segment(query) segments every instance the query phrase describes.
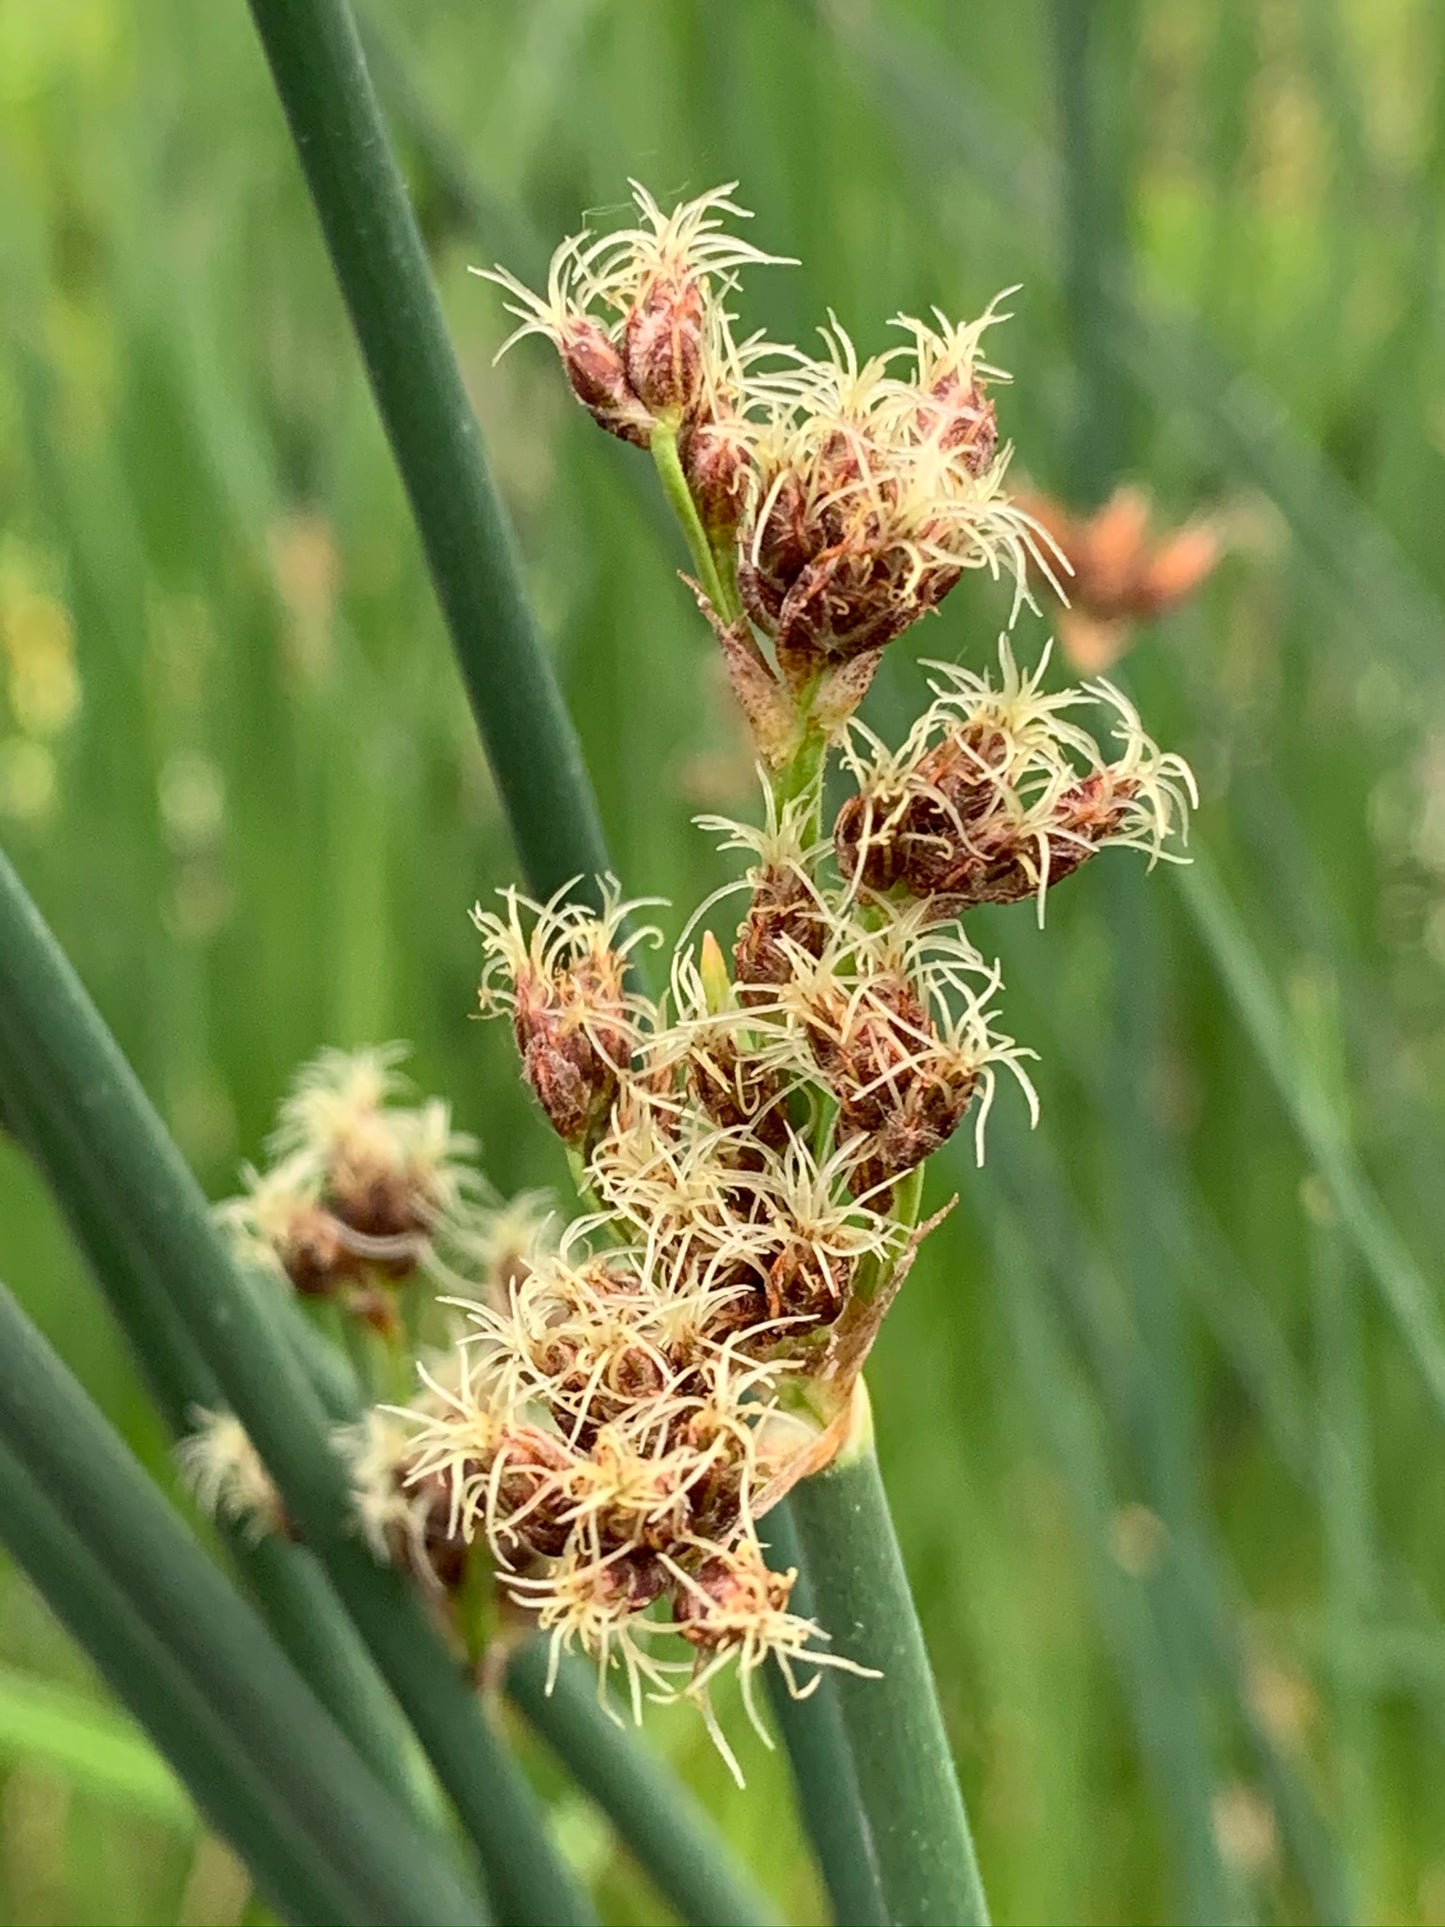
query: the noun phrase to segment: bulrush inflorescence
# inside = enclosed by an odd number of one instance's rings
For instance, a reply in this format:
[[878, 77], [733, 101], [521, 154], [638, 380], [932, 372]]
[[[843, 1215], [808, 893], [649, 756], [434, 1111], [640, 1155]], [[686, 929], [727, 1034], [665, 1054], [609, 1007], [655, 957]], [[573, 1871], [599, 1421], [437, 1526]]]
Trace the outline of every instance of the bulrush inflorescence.
[[[699, 593], [756, 736], [765, 798], [762, 825], [700, 819], [746, 862], [741, 879], [697, 908], [676, 945], [661, 995], [639, 979], [644, 928], [609, 878], [590, 905], [565, 888], [543, 904], [504, 890], [500, 911], [473, 912], [482, 943], [481, 1012], [509, 1017], [524, 1077], [571, 1160], [581, 1211], [564, 1225], [534, 1197], [503, 1208], [485, 1191], [441, 1105], [400, 1105], [391, 1053], [323, 1057], [287, 1102], [274, 1166], [228, 1214], [304, 1296], [338, 1296], [400, 1342], [402, 1323], [374, 1306], [419, 1269], [440, 1285], [456, 1331], [417, 1359], [419, 1390], [347, 1431], [359, 1524], [377, 1554], [413, 1569], [476, 1656], [488, 1637], [528, 1625], [608, 1670], [620, 1667], [636, 1717], [647, 1699], [693, 1700], [731, 1760], [708, 1699], [718, 1674], [736, 1666], [753, 1720], [752, 1679], [770, 1656], [800, 1697], [826, 1664], [858, 1667], [790, 1606], [795, 1574], [768, 1566], [767, 1513], [795, 1484], [856, 1445], [868, 1421], [860, 1369], [930, 1222], [919, 1223], [923, 1165], [972, 1118], [978, 1154], [1000, 1071], [1036, 1106], [1024, 1050], [997, 1027], [1000, 978], [960, 922], [975, 906], [1036, 899], [1110, 843], [1172, 858], [1194, 796], [1187, 765], [1153, 747], [1125, 696], [1105, 682], [1052, 693], [1000, 642], [1000, 677], [935, 664], [932, 702], [894, 750], [852, 715], [882, 650], [974, 568], [1012, 574], [1017, 612], [1029, 562], [1044, 560], [1033, 523], [1003, 493], [1005, 462], [979, 340], [998, 315], [967, 325], [901, 319], [905, 344], [865, 362], [833, 321], [822, 359], [733, 338], [723, 303], [743, 265], [770, 259], [725, 233], [721, 217], [740, 213], [722, 189], [665, 216], [640, 189], [641, 227], [563, 246], [542, 297], [498, 271], [523, 325], [554, 340], [581, 401], [607, 430], [649, 447], [693, 549]], [[200, 1439], [190, 1452], [202, 1495], [229, 1505], [242, 1483]], [[729, 959], [712, 926], [734, 891], [743, 896]], [[825, 778], [836, 748], [847, 793], [830, 813]]]
[[245, 1192], [220, 1212], [246, 1255], [282, 1272], [302, 1296], [333, 1299], [381, 1329], [394, 1323], [396, 1287], [411, 1279], [451, 1220], [466, 1216], [462, 1208], [474, 1181], [467, 1162], [474, 1144], [451, 1129], [449, 1107], [435, 1099], [416, 1107], [398, 1102], [405, 1088], [396, 1068], [405, 1048], [393, 1045], [352, 1054], [324, 1051], [298, 1078], [269, 1144], [274, 1160], [265, 1171], [245, 1170]]
[[[1046, 695], [1041, 688], [1047, 653], [1032, 677], [1020, 674], [1007, 639], [1000, 641], [1001, 685], [956, 666], [936, 664], [935, 699], [894, 753], [855, 720], [843, 752], [858, 789], [839, 812], [833, 838], [840, 869], [870, 890], [916, 898], [936, 920], [950, 921], [978, 903], [1009, 903], [1036, 894], [1042, 919], [1045, 892], [1107, 844], [1126, 844], [1158, 857], [1196, 799], [1191, 771], [1178, 755], [1160, 753], [1145, 735], [1132, 704], [1107, 681]], [[1090, 707], [1110, 712], [1119, 753], [1111, 760], [1068, 713]]]

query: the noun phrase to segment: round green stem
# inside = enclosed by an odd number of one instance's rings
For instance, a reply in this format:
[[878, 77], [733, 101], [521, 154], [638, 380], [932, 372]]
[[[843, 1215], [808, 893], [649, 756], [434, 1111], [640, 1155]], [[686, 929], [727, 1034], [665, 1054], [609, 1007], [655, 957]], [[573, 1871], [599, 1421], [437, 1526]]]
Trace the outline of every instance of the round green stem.
[[877, 1679], [832, 1669], [829, 1680], [848, 1744], [866, 1841], [885, 1908], [883, 1919], [900, 1927], [959, 1927], [988, 1921], [986, 1901], [920, 1627], [910, 1593], [870, 1437], [867, 1431], [826, 1470], [797, 1486], [791, 1496], [791, 1514], [824, 1629], [834, 1635], [831, 1651], [882, 1673]]
[[349, 1919], [477, 1919], [479, 1913], [435, 1840], [418, 1829], [366, 1769], [258, 1619], [213, 1565], [7, 1292], [0, 1288], [0, 1436], [33, 1481], [50, 1497], [114, 1586], [212, 1712], [235, 1735], [235, 1745], [276, 1806], [276, 1824], [329, 1873]]
[[652, 457], [667, 501], [682, 528], [700, 582], [720, 619], [726, 624], [736, 623], [743, 613], [735, 588], [719, 568], [718, 557], [703, 526], [681, 465], [676, 425], [660, 421], [654, 428], [650, 444]]
[[[778, 1668], [770, 1666], [766, 1675], [773, 1714], [790, 1758], [799, 1807], [831, 1905], [835, 1927], [889, 1927], [872, 1823], [859, 1786], [850, 1736], [844, 1724], [837, 1690], [840, 1676], [836, 1669], [822, 1668], [816, 1685], [806, 1699], [792, 1697]], [[789, 1607], [806, 1619], [828, 1618], [832, 1607], [819, 1604], [798, 1537], [792, 1500], [771, 1508], [761, 1525], [770, 1566], [777, 1572], [797, 1572]]]
[[604, 875], [610, 867], [576, 736], [525, 592], [511, 530], [487, 468], [480, 436], [447, 330], [413, 212], [384, 126], [347, 0], [249, 0], [362, 352], [375, 399], [415, 516], [438, 597], [529, 881], [542, 896], [570, 877]]
[[692, 1927], [770, 1927], [777, 1914], [734, 1865], [719, 1834], [681, 1784], [614, 1722], [598, 1700], [594, 1670], [577, 1659], [564, 1662], [552, 1693], [546, 1691], [548, 1648], [544, 1639], [532, 1639], [519, 1649], [507, 1669], [506, 1691], [536, 1731], [548, 1742], [608, 1818], [660, 1892]]
[[[253, 1546], [243, 1528], [221, 1521], [218, 1529], [250, 1594], [288, 1656], [384, 1784], [418, 1811], [417, 1746], [356, 1633], [308, 1550], [269, 1538]], [[133, 1353], [169, 1432], [178, 1439], [192, 1428], [196, 1410], [217, 1410], [225, 1405], [218, 1383], [168, 1302], [152, 1293], [110, 1216], [77, 1190], [69, 1189], [60, 1198], [74, 1238]], [[44, 1165], [45, 1123], [27, 1116], [16, 1092], [10, 1089], [5, 1100], [19, 1140]], [[312, 1333], [290, 1298], [277, 1298], [276, 1308]]]
[[199, 1809], [241, 1856], [262, 1894], [284, 1920], [346, 1919], [349, 1904], [327, 1867], [306, 1851], [274, 1804], [274, 1788], [241, 1744], [235, 1731], [208, 1702], [182, 1667], [113, 1582], [62, 1511], [0, 1437], [0, 1486], [6, 1498], [0, 1513], [0, 1541], [71, 1635], [82, 1645], [119, 1700], [128, 1707], [183, 1782]]

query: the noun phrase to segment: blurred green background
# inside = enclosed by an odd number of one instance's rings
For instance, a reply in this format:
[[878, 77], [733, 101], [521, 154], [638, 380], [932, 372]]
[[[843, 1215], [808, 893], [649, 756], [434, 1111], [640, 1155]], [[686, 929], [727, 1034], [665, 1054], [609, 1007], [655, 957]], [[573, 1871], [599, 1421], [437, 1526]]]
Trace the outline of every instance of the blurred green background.
[[[1006, 1028], [1039, 1050], [1040, 1130], [1003, 1094], [981, 1174], [962, 1144], [930, 1183], [963, 1199], [908, 1283], [870, 1372], [885, 1466], [999, 1920], [1445, 1920], [1445, 1457], [1409, 1305], [1438, 1331], [1445, 1067], [1445, 546], [1438, 533], [1445, 468], [1445, 11], [1433, 0], [873, 0], [391, 0], [363, 16], [466, 371], [583, 736], [626, 887], [689, 905], [727, 873], [689, 817], [755, 807], [747, 754], [638, 455], [592, 430], [539, 343], [489, 366], [506, 327], [497, 293], [464, 271], [500, 258], [527, 278], [585, 209], [614, 210], [636, 174], [666, 203], [737, 176], [760, 244], [804, 262], [752, 277], [748, 319], [801, 342], [830, 305], [868, 347], [897, 308], [970, 314], [1021, 282], [990, 351], [1016, 374], [999, 407], [1022, 475], [1080, 505], [1141, 479], [1166, 524], [1210, 508], [1232, 549], [1201, 597], [1140, 637], [1125, 671], [1154, 732], [1192, 757], [1204, 793], [1190, 878], [1107, 856], [1055, 895], [1042, 938], [1026, 907], [980, 920], [1006, 971]], [[295, 1063], [321, 1045], [410, 1037], [420, 1084], [450, 1096], [502, 1187], [561, 1179], [560, 1158], [516, 1085], [501, 1032], [469, 1021], [477, 957], [466, 909], [512, 874], [512, 857], [403, 502], [244, 5], [0, 0], [0, 836], [215, 1196], [231, 1189]], [[0, 1918], [14, 1922], [242, 1919], [249, 1893], [20, 1580], [0, 1573]], [[166, 1452], [123, 1351], [22, 1157], [0, 1147], [0, 1271], [162, 1478]], [[679, 1713], [649, 1727], [795, 1920], [819, 1918], [776, 1759], [747, 1743], [748, 1792], [734, 1791], [694, 1721]], [[990, 659], [1006, 597], [969, 583], [890, 657], [868, 713], [886, 733], [920, 705], [917, 653]], [[542, 1760], [566, 1838], [619, 1922], [657, 1919], [656, 1901]], [[1048, 628], [1025, 614], [1017, 642], [1031, 661]]]

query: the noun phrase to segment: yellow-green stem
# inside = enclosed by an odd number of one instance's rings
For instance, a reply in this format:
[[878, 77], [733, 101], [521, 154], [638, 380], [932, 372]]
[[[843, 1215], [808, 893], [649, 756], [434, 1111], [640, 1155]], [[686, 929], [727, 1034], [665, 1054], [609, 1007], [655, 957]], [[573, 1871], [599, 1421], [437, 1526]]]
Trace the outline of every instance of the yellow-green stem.
[[680, 463], [677, 425], [660, 420], [653, 429], [650, 447], [666, 500], [681, 525], [699, 580], [719, 618], [726, 624], [736, 623], [743, 614], [734, 582], [719, 567], [719, 558], [705, 530]]

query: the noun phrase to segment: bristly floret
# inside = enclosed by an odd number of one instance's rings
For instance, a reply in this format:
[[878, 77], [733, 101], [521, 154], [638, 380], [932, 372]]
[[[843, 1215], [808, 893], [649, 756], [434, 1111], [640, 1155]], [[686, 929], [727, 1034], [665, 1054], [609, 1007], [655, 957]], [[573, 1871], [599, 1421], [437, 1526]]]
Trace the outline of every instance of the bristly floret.
[[586, 230], [563, 243], [552, 259], [545, 294], [536, 294], [499, 266], [482, 272], [512, 296], [507, 308], [521, 322], [499, 353], [527, 334], [543, 334], [557, 345], [574, 391], [600, 425], [624, 439], [646, 446], [659, 422], [697, 427], [730, 417], [737, 393], [738, 355], [731, 341], [721, 299], [745, 266], [783, 263], [727, 230], [724, 218], [747, 219], [751, 214], [730, 199], [735, 181], [665, 213], [644, 187], [631, 181], [640, 224], [597, 237]]
[[779, 1002], [804, 1035], [821, 1077], [838, 1103], [837, 1142], [850, 1153], [848, 1185], [854, 1196], [881, 1212], [889, 1210], [896, 1181], [927, 1159], [952, 1136], [977, 1096], [976, 1149], [982, 1162], [985, 1127], [1001, 1066], [1014, 1075], [1035, 1113], [1037, 1100], [1022, 1061], [1033, 1054], [994, 1030], [991, 1005], [1001, 981], [997, 965], [988, 968], [966, 940], [934, 945], [918, 916], [889, 917], [876, 929], [842, 923], [819, 959], [797, 958], [797, 972]]
[[257, 1450], [238, 1418], [228, 1411], [214, 1411], [196, 1407], [190, 1414], [194, 1429], [177, 1442], [176, 1453], [183, 1478], [201, 1509], [213, 1518], [234, 1524], [249, 1543], [259, 1543], [263, 1537], [288, 1535], [289, 1527], [284, 1504]]
[[804, 687], [827, 665], [870, 658], [945, 597], [967, 570], [1007, 571], [1016, 581], [1015, 606], [1028, 599], [1028, 562], [1049, 571], [1036, 526], [1003, 493], [1009, 450], [1000, 447], [987, 382], [1000, 374], [976, 355], [981, 332], [1000, 317], [993, 310], [972, 324], [897, 318], [913, 342], [863, 361], [836, 317], [822, 332], [826, 353], [817, 360], [792, 351], [789, 366], [749, 378], [750, 409], [763, 417], [750, 436], [758, 479], [739, 533], [739, 585], [750, 616], [773, 640], [784, 677], [796, 689]]
[[[855, 723], [844, 756], [858, 786], [834, 821], [834, 844], [839, 867], [857, 888], [908, 895], [930, 906], [930, 916], [945, 921], [982, 902], [1005, 903], [1036, 896], [1042, 917], [1045, 892], [1109, 844], [1142, 849], [1153, 862], [1184, 860], [1170, 840], [1187, 836], [1188, 810], [1198, 802], [1192, 772], [1180, 756], [1160, 751], [1144, 733], [1137, 712], [1121, 691], [1104, 681], [1046, 694], [1041, 687], [1048, 651], [1032, 675], [1020, 673], [1007, 638], [1000, 639], [1001, 683], [956, 666], [935, 664], [934, 700], [898, 751], [893, 752]], [[1111, 711], [1118, 752], [1111, 758], [1069, 711]]]
[[275, 1162], [264, 1172], [245, 1167], [243, 1194], [219, 1209], [247, 1259], [276, 1267], [303, 1296], [340, 1297], [360, 1315], [384, 1325], [391, 1320], [390, 1289], [413, 1276], [482, 1188], [474, 1163], [475, 1140], [452, 1129], [449, 1107], [438, 1099], [406, 1103], [407, 1085], [398, 1068], [407, 1047], [393, 1043], [354, 1053], [325, 1049], [299, 1072], [268, 1145]]
[[644, 927], [624, 936], [623, 925], [642, 902], [622, 902], [615, 879], [602, 879], [602, 911], [568, 899], [576, 880], [568, 883], [543, 905], [520, 895], [515, 889], [502, 890], [505, 915], [474, 909], [472, 918], [482, 936], [485, 960], [479, 990], [482, 1014], [509, 1011], [525, 1074], [553, 1127], [567, 1144], [583, 1145], [607, 1119], [622, 1074], [644, 1040], [650, 1006], [627, 987], [627, 957], [640, 941], [660, 941], [659, 934]]
[[[738, 930], [733, 959], [740, 1002], [751, 1005], [766, 1004], [791, 975], [793, 950], [817, 956], [826, 939], [827, 905], [815, 875], [825, 844], [810, 839], [810, 828], [816, 823], [818, 804], [817, 788], [780, 805], [760, 769], [766, 797], [765, 822], [761, 829], [713, 816], [698, 818], [699, 827], [724, 834], [721, 850], [744, 849], [755, 857], [742, 882], [751, 892], [750, 908]], [[711, 906], [712, 898], [700, 908], [699, 916]]]
[[702, 1709], [711, 1737], [739, 1785], [744, 1784], [740, 1766], [713, 1713], [708, 1696], [709, 1686], [727, 1667], [736, 1666], [746, 1713], [761, 1741], [771, 1749], [773, 1741], [755, 1703], [753, 1683], [756, 1672], [771, 1659], [778, 1665], [791, 1698], [804, 1700], [816, 1690], [821, 1674], [817, 1670], [806, 1684], [800, 1684], [795, 1669], [801, 1664], [817, 1669], [829, 1666], [869, 1678], [880, 1677], [875, 1671], [818, 1646], [829, 1637], [816, 1623], [787, 1609], [798, 1574], [795, 1568], [780, 1572], [768, 1568], [761, 1545], [750, 1535], [732, 1549], [697, 1548], [701, 1555], [688, 1567], [663, 1554], [662, 1561], [676, 1585], [673, 1611], [676, 1628], [697, 1650], [696, 1668], [684, 1686], [658, 1696], [693, 1699]]

